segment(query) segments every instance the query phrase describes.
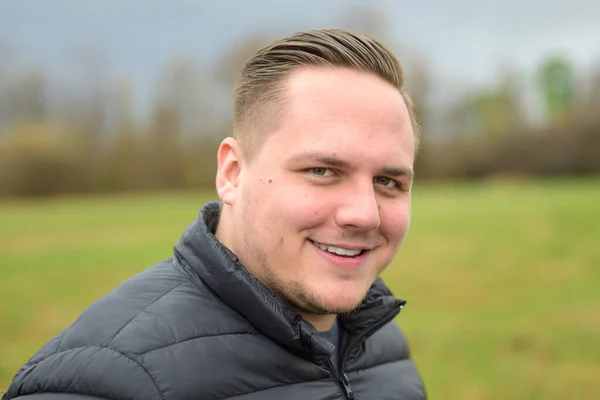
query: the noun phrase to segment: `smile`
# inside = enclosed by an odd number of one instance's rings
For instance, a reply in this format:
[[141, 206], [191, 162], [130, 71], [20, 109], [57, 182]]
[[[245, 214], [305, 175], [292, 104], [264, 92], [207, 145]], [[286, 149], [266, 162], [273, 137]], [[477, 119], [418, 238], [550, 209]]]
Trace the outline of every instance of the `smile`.
[[361, 255], [365, 249], [349, 249], [341, 247], [337, 247], [323, 244], [310, 240], [313, 244], [322, 250], [331, 253], [341, 256], [350, 257], [355, 257]]

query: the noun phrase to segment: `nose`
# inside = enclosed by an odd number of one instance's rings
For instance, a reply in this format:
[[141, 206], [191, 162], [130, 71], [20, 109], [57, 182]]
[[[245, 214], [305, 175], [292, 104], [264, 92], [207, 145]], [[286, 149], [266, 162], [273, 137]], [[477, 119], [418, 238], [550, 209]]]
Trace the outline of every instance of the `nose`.
[[338, 226], [348, 228], [354, 228], [358, 230], [372, 230], [377, 229], [380, 225], [380, 220], [379, 207], [374, 189], [372, 183], [370, 183], [359, 188], [354, 187], [349, 191], [343, 194], [343, 198], [340, 205], [337, 210], [335, 217]]

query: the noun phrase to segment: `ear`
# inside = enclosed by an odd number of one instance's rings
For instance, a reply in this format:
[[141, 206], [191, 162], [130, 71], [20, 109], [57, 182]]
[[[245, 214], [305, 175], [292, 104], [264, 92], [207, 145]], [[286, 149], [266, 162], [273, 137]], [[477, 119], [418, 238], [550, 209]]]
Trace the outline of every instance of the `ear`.
[[240, 176], [242, 168], [241, 150], [237, 141], [231, 137], [226, 137], [221, 143], [219, 147], [217, 156], [218, 160], [218, 167], [216, 177], [216, 187], [218, 195], [222, 202], [229, 205], [234, 204], [238, 193]]

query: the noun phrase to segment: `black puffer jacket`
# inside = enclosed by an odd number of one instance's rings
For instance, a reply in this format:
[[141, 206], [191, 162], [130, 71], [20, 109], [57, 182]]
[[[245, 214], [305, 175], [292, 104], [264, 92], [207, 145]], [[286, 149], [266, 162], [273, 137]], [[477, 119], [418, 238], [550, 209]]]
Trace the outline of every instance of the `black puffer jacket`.
[[355, 313], [339, 320], [344, 333], [341, 344], [340, 368], [333, 368], [328, 360], [334, 346], [321, 336], [295, 312], [277, 299], [238, 263], [235, 256], [212, 236], [218, 220], [218, 203], [208, 203], [202, 210], [199, 217], [186, 231], [175, 247], [174, 257], [131, 278], [92, 305], [67, 329], [48, 343], [19, 370], [3, 399], [43, 400], [58, 399], [130, 399], [151, 400], [274, 399], [297, 400], [342, 399], [374, 400], [395, 399], [411, 400], [425, 399], [425, 391], [402, 334], [392, 321], [405, 302], [395, 299], [380, 280], [376, 281], [363, 304]]

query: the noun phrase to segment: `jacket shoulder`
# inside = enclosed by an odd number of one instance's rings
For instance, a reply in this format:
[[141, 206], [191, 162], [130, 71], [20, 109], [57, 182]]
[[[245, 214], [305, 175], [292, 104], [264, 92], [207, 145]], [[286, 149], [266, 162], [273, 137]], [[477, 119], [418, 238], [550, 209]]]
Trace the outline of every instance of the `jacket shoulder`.
[[143, 354], [201, 337], [235, 333], [253, 333], [253, 329], [247, 321], [224, 305], [199, 279], [193, 279], [174, 265], [172, 259], [168, 259], [126, 280], [112, 291], [91, 304], [67, 329], [44, 345], [17, 373], [7, 392], [8, 398], [28, 394], [48, 392], [82, 394], [116, 399], [131, 391], [131, 398], [163, 398], [154, 381], [151, 369], [144, 361]]
[[114, 290], [94, 303], [67, 329], [58, 350], [62, 351], [71, 348], [94, 346], [107, 347], [131, 356], [139, 355], [163, 347], [199, 337], [247, 331], [252, 329], [246, 320], [222, 303], [199, 279], [193, 280], [174, 265], [171, 258], [125, 281]]

